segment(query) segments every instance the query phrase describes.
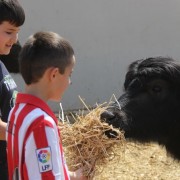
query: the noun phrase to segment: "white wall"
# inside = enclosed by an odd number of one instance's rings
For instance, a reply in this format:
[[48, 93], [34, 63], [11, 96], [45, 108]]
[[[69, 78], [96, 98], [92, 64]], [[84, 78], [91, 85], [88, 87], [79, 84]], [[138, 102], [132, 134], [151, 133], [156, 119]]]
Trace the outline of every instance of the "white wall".
[[[169, 56], [180, 60], [180, 0], [20, 0], [26, 12], [26, 21], [20, 32], [19, 38], [22, 44], [23, 44], [28, 36], [37, 31], [42, 30], [46, 30], [55, 31], [70, 41], [74, 47], [77, 61], [72, 78], [72, 83], [62, 100], [64, 109], [78, 109], [82, 107], [78, 95], [85, 99], [86, 105], [93, 105], [97, 102], [102, 103], [109, 100], [113, 93], [118, 97], [122, 92], [125, 73], [128, 65], [134, 60], [153, 56]], [[58, 111], [59, 108], [57, 104], [51, 104], [54, 111]], [[22, 80], [15, 80], [21, 89], [23, 86]]]

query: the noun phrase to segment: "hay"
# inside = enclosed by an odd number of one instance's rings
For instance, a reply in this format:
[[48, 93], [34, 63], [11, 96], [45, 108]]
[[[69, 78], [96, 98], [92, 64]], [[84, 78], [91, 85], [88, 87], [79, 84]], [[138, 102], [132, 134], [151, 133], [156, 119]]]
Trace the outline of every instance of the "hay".
[[[118, 143], [119, 144], [121, 143], [123, 149], [125, 141], [124, 135], [120, 130], [116, 129], [104, 122], [100, 122], [100, 114], [108, 107], [102, 107], [105, 105], [98, 105], [94, 110], [89, 110], [87, 106], [86, 107], [89, 112], [85, 115], [83, 114], [74, 116], [75, 122], [72, 124], [68, 123], [68, 121], [64, 122], [63, 126], [60, 126], [61, 130], [61, 134], [64, 151], [68, 167], [70, 171], [74, 171], [80, 168], [84, 169], [83, 170], [83, 174], [91, 179], [92, 179], [95, 173], [100, 173], [101, 169], [100, 167], [113, 159], [117, 154], [113, 150], [113, 146]], [[106, 136], [105, 131], [112, 130], [116, 132], [117, 136], [111, 139]], [[96, 167], [96, 163], [98, 160], [98, 167]]]
[[[121, 151], [121, 145], [116, 144], [116, 145], [112, 147], [115, 152], [121, 154], [118, 156], [116, 155], [113, 159], [103, 166], [101, 166], [102, 170], [100, 174], [95, 173], [93, 180], [149, 180], [179, 180], [180, 178], [180, 162], [176, 160], [175, 160], [170, 156], [167, 153], [165, 147], [163, 147], [156, 143], [144, 143], [129, 141], [129, 139], [126, 143], [126, 146], [123, 153], [120, 153]], [[100, 166], [97, 161], [96, 166]]]

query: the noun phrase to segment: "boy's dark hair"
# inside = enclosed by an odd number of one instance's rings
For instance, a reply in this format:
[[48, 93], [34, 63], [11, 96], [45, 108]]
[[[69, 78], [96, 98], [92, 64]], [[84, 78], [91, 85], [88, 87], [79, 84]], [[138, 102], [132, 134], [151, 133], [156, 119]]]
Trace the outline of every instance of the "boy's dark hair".
[[12, 24], [16, 26], [17, 27], [18, 27], [24, 24], [25, 18], [25, 14], [23, 9], [18, 0], [0, 0], [0, 24], [1, 24], [5, 21], [7, 21]]
[[38, 81], [43, 75], [46, 69], [50, 67], [58, 67], [61, 74], [65, 72], [66, 67], [68, 67], [72, 62], [72, 58], [74, 54], [74, 51], [72, 47], [69, 42], [57, 34], [53, 32], [38, 32], [31, 36], [29, 38], [25, 44], [22, 48], [19, 57], [19, 65], [20, 73], [21, 73], [24, 80], [27, 85], [33, 83], [38, 82]]

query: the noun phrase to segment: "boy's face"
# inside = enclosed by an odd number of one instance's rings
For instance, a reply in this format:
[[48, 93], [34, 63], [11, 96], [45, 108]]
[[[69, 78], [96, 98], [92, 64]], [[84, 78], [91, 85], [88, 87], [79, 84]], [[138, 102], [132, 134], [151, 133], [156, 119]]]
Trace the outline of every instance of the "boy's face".
[[1, 55], [5, 55], [9, 54], [10, 51], [14, 43], [15, 44], [17, 41], [18, 37], [19, 27], [17, 27], [11, 24], [7, 21], [5, 21], [0, 24], [0, 53]]
[[54, 86], [53, 90], [54, 88], [53, 97], [54, 95], [53, 99], [56, 101], [58, 101], [62, 98], [63, 94], [68, 87], [71, 83], [71, 82], [70, 78], [73, 71], [73, 70], [75, 63], [75, 58], [73, 55], [72, 60], [72, 61], [71, 65], [66, 68], [64, 74], [62, 74], [58, 73], [56, 80], [55, 84], [54, 82]]

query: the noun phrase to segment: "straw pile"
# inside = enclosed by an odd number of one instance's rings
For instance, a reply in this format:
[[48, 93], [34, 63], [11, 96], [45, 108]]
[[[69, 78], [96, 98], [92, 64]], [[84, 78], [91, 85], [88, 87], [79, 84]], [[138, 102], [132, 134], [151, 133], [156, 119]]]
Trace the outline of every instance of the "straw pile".
[[[62, 141], [65, 155], [68, 167], [70, 171], [74, 171], [80, 168], [84, 169], [83, 170], [83, 174], [91, 179], [92, 179], [94, 175], [98, 170], [96, 167], [96, 162], [103, 165], [109, 161], [117, 155], [113, 151], [113, 146], [118, 143], [119, 144], [121, 143], [123, 149], [125, 141], [123, 133], [117, 129], [116, 129], [104, 122], [100, 122], [100, 114], [108, 107], [102, 107], [102, 105], [98, 105], [95, 109], [91, 110], [87, 109], [89, 112], [85, 115], [83, 114], [74, 116], [75, 122], [72, 124], [67, 122], [67, 121], [63, 123], [63, 126], [60, 126], [61, 132]], [[106, 136], [105, 133], [108, 130], [112, 130], [116, 132], [117, 136], [111, 139]]]

